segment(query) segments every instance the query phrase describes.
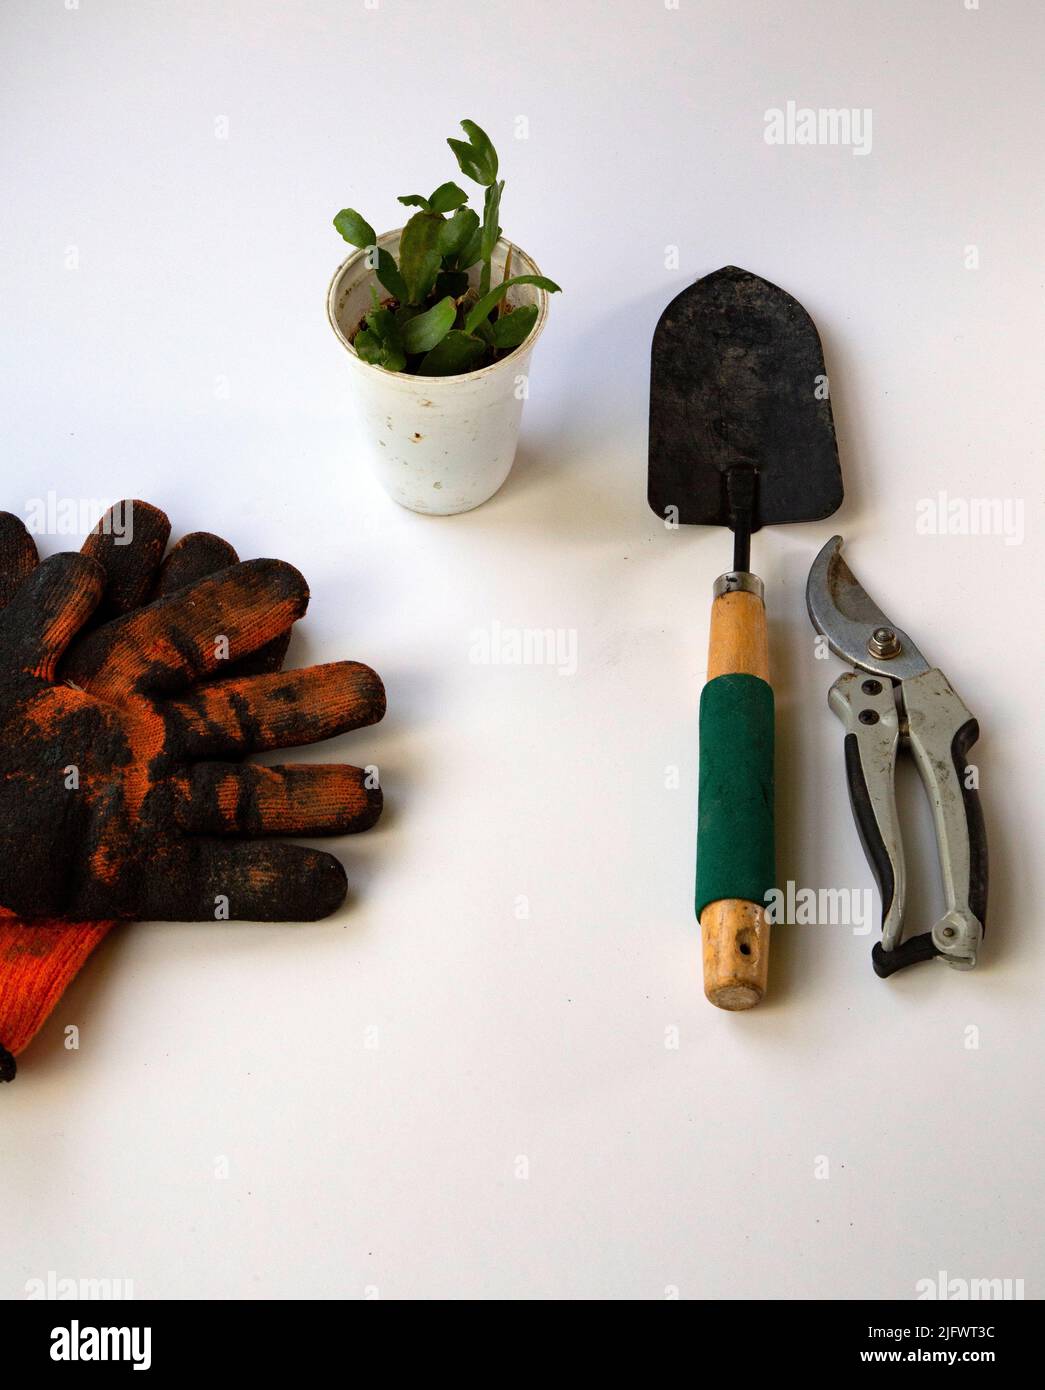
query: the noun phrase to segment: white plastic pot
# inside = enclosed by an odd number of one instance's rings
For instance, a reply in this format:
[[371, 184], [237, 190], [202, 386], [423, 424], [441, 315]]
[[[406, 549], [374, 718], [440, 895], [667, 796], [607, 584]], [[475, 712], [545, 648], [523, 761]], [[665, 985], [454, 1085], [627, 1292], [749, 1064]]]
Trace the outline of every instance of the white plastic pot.
[[[371, 286], [384, 298], [388, 293], [379, 283], [363, 249], [346, 259], [334, 276], [328, 292], [328, 318], [347, 355], [362, 439], [383, 487], [396, 502], [416, 512], [443, 516], [471, 510], [492, 497], [506, 480], [514, 459], [532, 352], [548, 315], [548, 293], [532, 285], [513, 286], [507, 297], [512, 307], [536, 303], [539, 313], [531, 333], [521, 347], [494, 364], [472, 372], [450, 377], [430, 377], [391, 372], [360, 359], [350, 342], [366, 312], [372, 307]], [[513, 245], [510, 275], [541, 273], [528, 256]], [[500, 240], [492, 257], [492, 286], [502, 279], [509, 243]], [[397, 256], [401, 228], [378, 237], [378, 244]], [[469, 272], [474, 284], [478, 282], [478, 265]]]

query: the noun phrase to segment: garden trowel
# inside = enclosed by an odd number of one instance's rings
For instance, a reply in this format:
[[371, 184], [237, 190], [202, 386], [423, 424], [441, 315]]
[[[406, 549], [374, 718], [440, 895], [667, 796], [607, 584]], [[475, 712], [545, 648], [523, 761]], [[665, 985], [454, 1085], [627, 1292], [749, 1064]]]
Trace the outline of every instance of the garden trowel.
[[733, 567], [714, 581], [707, 677], [700, 704], [700, 750], [696, 908], [702, 931], [705, 994], [713, 1005], [739, 1011], [757, 1005], [767, 986], [769, 931], [763, 904], [775, 881], [773, 814], [774, 699], [770, 683], [763, 583], [750, 569], [750, 536], [767, 524], [825, 519], [841, 505], [843, 489], [822, 349], [817, 330], [803, 307], [785, 291], [750, 273], [730, 265], [699, 280], [672, 300], [658, 322], [652, 345], [648, 497], [651, 508], [670, 528], [680, 524], [729, 526], [733, 533]]

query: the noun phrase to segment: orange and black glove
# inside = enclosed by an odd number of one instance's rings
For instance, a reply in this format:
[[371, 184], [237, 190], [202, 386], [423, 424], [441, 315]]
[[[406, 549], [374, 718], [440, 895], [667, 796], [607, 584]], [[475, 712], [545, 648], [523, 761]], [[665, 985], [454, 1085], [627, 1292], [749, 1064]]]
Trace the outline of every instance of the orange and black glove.
[[[345, 894], [345, 874], [332, 855], [257, 838], [278, 834], [333, 834], [367, 828], [380, 812], [380, 795], [361, 770], [338, 765], [265, 768], [228, 760], [252, 751], [312, 742], [378, 720], [385, 710], [382, 684], [369, 668], [348, 662], [282, 675], [277, 672], [292, 622], [304, 612], [308, 593], [298, 571], [276, 560], [234, 564], [234, 551], [214, 536], [189, 536], [158, 568], [169, 528], [163, 514], [136, 503], [134, 544], [121, 548], [104, 530], [89, 539], [83, 555], [58, 555], [38, 566], [32, 540], [13, 516], [0, 521], [0, 683], [0, 902], [8, 918], [0, 931], [0, 1076], [35, 1032], [86, 955], [116, 918], [310, 920], [336, 909]], [[111, 620], [77, 638], [102, 603]], [[161, 596], [144, 608], [134, 608], [151, 589]]]

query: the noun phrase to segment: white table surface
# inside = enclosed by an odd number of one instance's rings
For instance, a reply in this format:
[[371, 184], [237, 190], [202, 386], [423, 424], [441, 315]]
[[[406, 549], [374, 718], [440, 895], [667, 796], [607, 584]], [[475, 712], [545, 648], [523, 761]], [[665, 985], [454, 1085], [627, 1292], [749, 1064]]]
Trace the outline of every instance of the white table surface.
[[[1038, 81], [1045, 15], [1035, 0], [841, 1], [643, 0], [225, 3], [8, 0], [0, 13], [3, 506], [24, 516], [35, 498], [151, 499], [184, 531], [221, 530], [248, 556], [278, 554], [305, 570], [314, 598], [291, 651], [295, 663], [358, 657], [382, 672], [390, 699], [383, 725], [336, 740], [335, 755], [381, 766], [388, 811], [372, 834], [335, 843], [353, 883], [346, 909], [318, 925], [137, 924], [113, 935], [70, 990], [0, 1099], [0, 1295], [21, 1299], [34, 1278], [128, 1279], [141, 1297], [904, 1297], [939, 1275], [1022, 1279], [1028, 1297], [1045, 1293], [1042, 1217], [1041, 520], [1042, 219]], [[711, 580], [729, 564], [729, 537], [714, 531], [665, 532], [644, 504], [649, 341], [659, 310], [688, 282], [726, 262], [749, 267], [797, 295], [824, 338], [847, 492], [836, 519], [758, 535], [754, 563], [767, 584], [778, 701], [779, 876], [809, 887], [872, 887], [847, 804], [840, 727], [825, 702], [840, 662], [816, 660], [802, 592], [810, 559], [836, 528], [872, 594], [947, 673], [983, 726], [976, 760], [990, 833], [991, 897], [982, 967], [969, 975], [924, 965], [883, 983], [871, 973], [869, 936], [838, 926], [779, 928], [772, 949], [772, 996], [754, 1012], [730, 1017], [703, 1002], [692, 900], [697, 701], [703, 677]], [[518, 464], [497, 499], [470, 515], [431, 520], [395, 508], [357, 461], [344, 359], [324, 317], [325, 286], [344, 249], [329, 219], [350, 203], [382, 229], [401, 222], [394, 195], [454, 177], [447, 137], [463, 115], [485, 126], [502, 154], [504, 228], [565, 288], [537, 351]], [[872, 109], [871, 151], [765, 143], [765, 112], [787, 103]], [[578, 671], [471, 664], [471, 635], [492, 625], [576, 631]], [[939, 494], [1021, 502], [1024, 537], [917, 534], [916, 505]], [[911, 922], [924, 930], [941, 903], [928, 817], [915, 777], [902, 782], [915, 877]], [[78, 545], [80, 535], [40, 537], [42, 552]]]

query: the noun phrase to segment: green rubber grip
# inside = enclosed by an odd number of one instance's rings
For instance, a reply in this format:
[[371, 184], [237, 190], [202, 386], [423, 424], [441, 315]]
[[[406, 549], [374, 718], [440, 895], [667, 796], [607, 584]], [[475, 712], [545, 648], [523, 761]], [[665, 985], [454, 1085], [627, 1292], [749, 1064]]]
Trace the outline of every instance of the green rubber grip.
[[698, 919], [706, 904], [722, 899], [739, 899], [764, 905], [767, 893], [775, 884], [774, 823], [774, 699], [771, 685], [756, 675], [738, 673], [720, 675], [706, 684], [701, 695], [699, 724], [700, 750], [696, 888], [695, 905]]

